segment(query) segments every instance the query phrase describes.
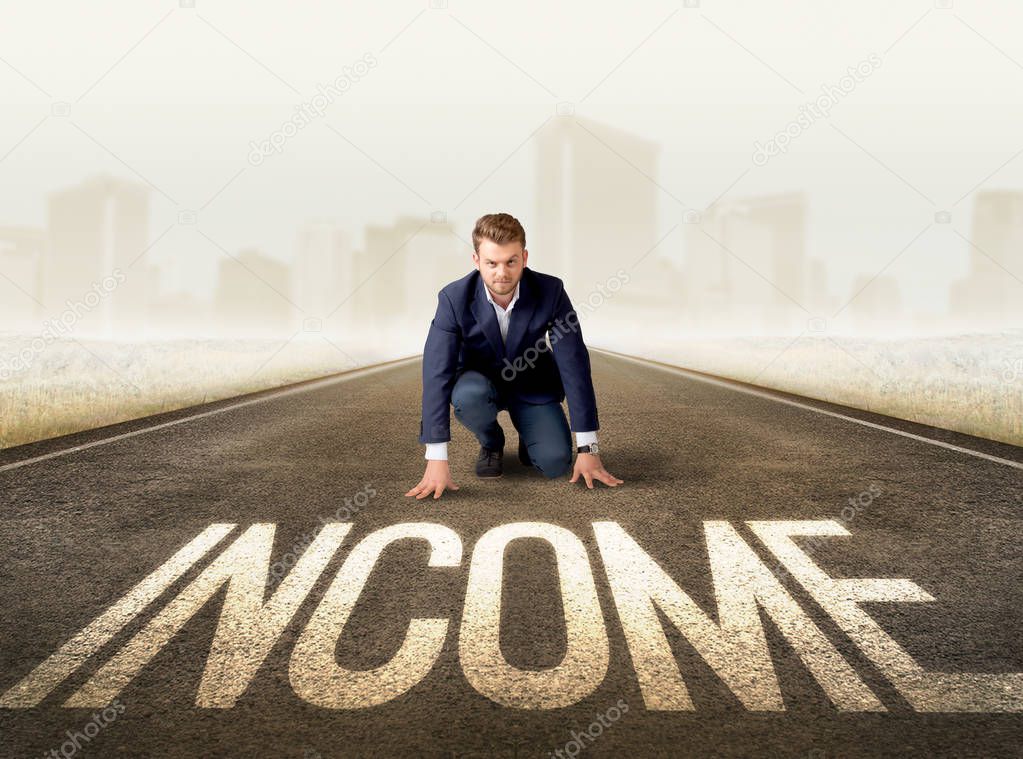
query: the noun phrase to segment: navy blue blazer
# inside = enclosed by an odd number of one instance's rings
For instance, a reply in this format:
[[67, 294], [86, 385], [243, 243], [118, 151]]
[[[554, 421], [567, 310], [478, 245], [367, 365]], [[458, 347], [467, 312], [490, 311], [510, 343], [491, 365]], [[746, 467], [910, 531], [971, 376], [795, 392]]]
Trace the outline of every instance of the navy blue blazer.
[[538, 404], [563, 401], [567, 395], [572, 431], [599, 430], [589, 355], [583, 340], [578, 318], [560, 278], [531, 270], [526, 266], [519, 283], [519, 298], [510, 314], [506, 346], [502, 338], [494, 308], [487, 299], [484, 282], [477, 269], [439, 291], [437, 311], [430, 325], [423, 353], [423, 374], [422, 413], [419, 442], [424, 444], [450, 441], [450, 406], [453, 385], [464, 371], [475, 370], [487, 376], [504, 399]]

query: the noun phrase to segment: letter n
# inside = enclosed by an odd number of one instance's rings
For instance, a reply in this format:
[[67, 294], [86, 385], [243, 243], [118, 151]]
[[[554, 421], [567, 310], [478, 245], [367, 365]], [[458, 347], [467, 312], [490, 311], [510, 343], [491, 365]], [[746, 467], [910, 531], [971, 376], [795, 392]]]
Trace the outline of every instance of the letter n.
[[268, 580], [275, 524], [254, 524], [160, 611], [157, 615], [65, 702], [66, 707], [97, 707], [107, 705], [202, 607], [227, 583], [227, 594], [195, 703], [201, 707], [231, 707], [246, 688], [272, 647], [351, 528], [349, 523], [331, 523], [326, 525], [267, 601], [263, 599]]

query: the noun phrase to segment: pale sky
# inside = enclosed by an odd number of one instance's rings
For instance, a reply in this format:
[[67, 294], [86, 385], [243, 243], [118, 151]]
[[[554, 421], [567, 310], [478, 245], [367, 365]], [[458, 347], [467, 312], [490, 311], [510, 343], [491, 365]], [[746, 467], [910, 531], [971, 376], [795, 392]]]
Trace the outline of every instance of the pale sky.
[[[943, 310], [949, 284], [966, 270], [970, 217], [972, 193], [979, 189], [1023, 189], [1023, 5], [1012, 0], [985, 2], [870, 1], [704, 2], [694, 9], [679, 1], [625, 4], [449, 2], [433, 9], [428, 2], [308, 3], [196, 2], [192, 9], [169, 2], [122, 1], [101, 3], [41, 2], [8, 5], [0, 32], [0, 89], [6, 106], [0, 124], [0, 225], [44, 224], [45, 194], [104, 171], [152, 185], [152, 237], [172, 228], [150, 252], [154, 262], [183, 261], [162, 285], [209, 293], [218, 262], [214, 251], [194, 245], [194, 232], [174, 226], [181, 209], [199, 209], [199, 227], [230, 251], [252, 244], [285, 261], [293, 256], [298, 227], [309, 218], [332, 218], [358, 238], [366, 224], [390, 223], [398, 216], [444, 210], [465, 240], [479, 214], [506, 209], [529, 226], [535, 212], [532, 133], [564, 102], [573, 102], [576, 114], [661, 145], [658, 227], [667, 233], [688, 206], [703, 208], [716, 199], [804, 191], [809, 199], [807, 254], [827, 261], [831, 289], [846, 296], [855, 276], [878, 271], [943, 210], [952, 212], [951, 225], [931, 226], [891, 268], [908, 303], [923, 312]], [[265, 140], [326, 83], [369, 53], [378, 64], [258, 167], [247, 163], [250, 142]], [[831, 114], [800, 131], [787, 153], [756, 167], [752, 151], [798, 118], [799, 108], [874, 54], [880, 64], [834, 103]], [[683, 235], [676, 233], [658, 254], [680, 257]], [[543, 270], [543, 250], [531, 249], [531, 266]], [[70, 103], [69, 116], [52, 115], [58, 102]]]

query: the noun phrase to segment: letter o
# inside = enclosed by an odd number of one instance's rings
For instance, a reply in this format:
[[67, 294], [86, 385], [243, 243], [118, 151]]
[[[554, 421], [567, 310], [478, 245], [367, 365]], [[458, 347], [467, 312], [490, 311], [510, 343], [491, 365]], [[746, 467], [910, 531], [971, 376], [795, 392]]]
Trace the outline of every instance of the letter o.
[[[494, 527], [481, 537], [472, 555], [459, 640], [459, 656], [467, 681], [481, 694], [498, 703], [515, 708], [548, 709], [571, 705], [591, 694], [605, 678], [609, 662], [609, 644], [586, 549], [576, 535], [564, 528], [547, 523], [523, 522]], [[501, 589], [505, 549], [512, 540], [529, 538], [547, 541], [553, 547], [556, 557], [566, 625], [567, 643], [564, 660], [553, 668], [538, 671], [518, 669], [507, 662], [500, 648]]]

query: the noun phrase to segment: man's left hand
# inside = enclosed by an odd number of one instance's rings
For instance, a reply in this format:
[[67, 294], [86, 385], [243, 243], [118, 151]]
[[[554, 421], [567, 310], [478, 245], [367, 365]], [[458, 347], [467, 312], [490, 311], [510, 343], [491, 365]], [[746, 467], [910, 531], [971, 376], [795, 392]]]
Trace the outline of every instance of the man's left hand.
[[573, 475], [570, 482], [575, 483], [582, 475], [588, 488], [593, 489], [593, 479], [598, 480], [609, 486], [614, 487], [625, 482], [610, 474], [604, 467], [598, 455], [589, 453], [579, 453], [575, 461]]

